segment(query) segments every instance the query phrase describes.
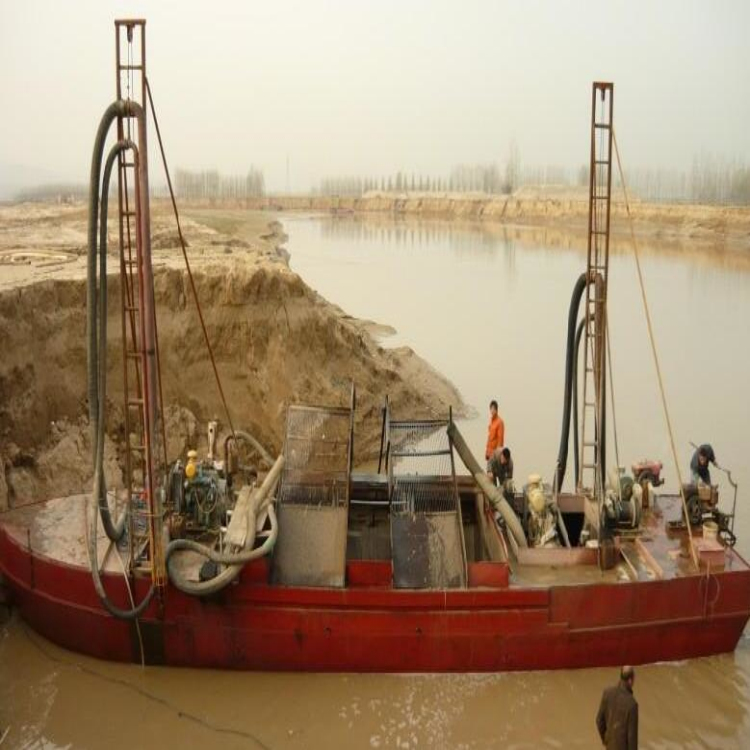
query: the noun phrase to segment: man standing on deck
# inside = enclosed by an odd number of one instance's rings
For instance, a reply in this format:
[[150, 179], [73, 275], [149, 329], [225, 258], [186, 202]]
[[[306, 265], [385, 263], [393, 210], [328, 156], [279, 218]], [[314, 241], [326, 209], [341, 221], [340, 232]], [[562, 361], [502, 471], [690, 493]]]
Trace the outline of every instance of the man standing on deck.
[[488, 435], [485, 454], [485, 459], [487, 463], [487, 471], [491, 471], [490, 465], [490, 461], [496, 449], [505, 445], [504, 434], [504, 423], [498, 412], [498, 405], [496, 400], [490, 401], [490, 420], [488, 428]]
[[637, 750], [638, 744], [638, 705], [633, 695], [633, 688], [635, 677], [634, 667], [628, 666], [622, 666], [620, 674], [620, 681], [616, 686], [606, 689], [603, 693], [596, 721], [597, 726], [603, 745], [609, 750]]
[[711, 444], [702, 444], [697, 449], [693, 455], [690, 465], [692, 480], [694, 484], [702, 483], [707, 485], [711, 484], [710, 470], [708, 466], [709, 462], [715, 464], [715, 455]]

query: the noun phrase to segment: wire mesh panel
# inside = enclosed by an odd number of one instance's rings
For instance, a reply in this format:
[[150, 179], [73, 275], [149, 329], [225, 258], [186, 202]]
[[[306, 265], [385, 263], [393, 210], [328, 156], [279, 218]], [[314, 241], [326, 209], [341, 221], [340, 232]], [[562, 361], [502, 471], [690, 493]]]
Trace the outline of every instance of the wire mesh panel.
[[295, 405], [289, 407], [287, 415], [287, 429], [284, 448], [285, 462], [278, 500], [279, 504], [311, 505], [337, 507], [347, 505], [349, 497], [349, 483], [351, 436], [351, 410]]
[[281, 585], [344, 587], [345, 574], [353, 409], [293, 405], [288, 408], [284, 450], [285, 464], [277, 497], [279, 536], [274, 552], [272, 579]]
[[447, 433], [447, 421], [403, 421], [389, 423], [389, 485], [391, 501], [391, 534], [395, 586], [401, 588], [445, 588], [466, 586], [466, 566], [459, 501], [455, 481], [452, 450]]

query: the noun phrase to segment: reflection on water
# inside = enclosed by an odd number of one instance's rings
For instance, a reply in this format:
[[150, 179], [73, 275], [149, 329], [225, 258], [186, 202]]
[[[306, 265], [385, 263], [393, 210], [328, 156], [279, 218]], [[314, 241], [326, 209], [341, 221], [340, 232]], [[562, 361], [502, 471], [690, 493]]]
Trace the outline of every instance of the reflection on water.
[[371, 242], [396, 246], [422, 247], [447, 242], [455, 255], [479, 255], [501, 251], [511, 257], [515, 244], [514, 231], [503, 224], [488, 227], [476, 222], [406, 219], [398, 220], [388, 217], [356, 216], [320, 221], [320, 237], [326, 240], [338, 241]]
[[[16, 618], [0, 632], [0, 726], [11, 730], [2, 748], [74, 747], [371, 748], [467, 748], [598, 747], [594, 719], [602, 689], [617, 679], [614, 669], [491, 675], [344, 675], [254, 674], [149, 668], [100, 662], [63, 651], [33, 634]], [[499, 399], [519, 478], [536, 469], [550, 476], [556, 455], [562, 394], [565, 321], [571, 289], [585, 262], [583, 241], [546, 231], [441, 222], [364, 221], [348, 218], [317, 220], [284, 219], [292, 265], [313, 287], [351, 314], [393, 325], [399, 333], [387, 342], [410, 345], [450, 378], [483, 416], [462, 426], [477, 456], [483, 452], [486, 404], [493, 396]], [[746, 330], [750, 320], [750, 273], [722, 257], [712, 264], [703, 253], [648, 253], [644, 266], [683, 468], [690, 458], [689, 440], [713, 442], [719, 460], [733, 468], [743, 491], [749, 486], [750, 363]], [[637, 669], [642, 747], [665, 748], [702, 747], [732, 748], [750, 746], [750, 640], [745, 636], [734, 654]], [[665, 461], [668, 483], [675, 484], [631, 258], [622, 252], [613, 256], [610, 297], [619, 445], [622, 463], [652, 455]], [[740, 550], [750, 550], [750, 514], [740, 495]]]

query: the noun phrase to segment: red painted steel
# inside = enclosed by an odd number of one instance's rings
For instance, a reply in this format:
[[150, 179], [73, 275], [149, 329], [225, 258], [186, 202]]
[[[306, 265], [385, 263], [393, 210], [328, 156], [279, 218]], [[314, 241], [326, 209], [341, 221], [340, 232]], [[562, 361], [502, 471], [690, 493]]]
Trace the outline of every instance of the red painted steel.
[[[386, 586], [389, 563], [361, 561], [348, 564], [349, 587], [342, 589], [311, 589], [269, 586], [267, 561], [260, 560], [246, 568], [238, 584], [209, 601], [188, 597], [170, 586], [162, 618], [154, 601], [141, 621], [146, 661], [177, 666], [300, 671], [493, 671], [587, 667], [690, 658], [734, 650], [750, 614], [750, 570], [745, 568], [663, 581], [527, 588], [507, 587], [498, 568], [474, 567], [472, 584], [499, 586], [447, 591], [403, 591]], [[18, 539], [0, 527], [0, 567], [22, 615], [41, 634], [64, 647], [108, 660], [136, 661], [141, 658], [132, 624], [114, 619], [103, 610], [95, 595], [88, 570], [31, 553]], [[106, 575], [106, 585], [116, 602], [125, 606], [127, 593], [121, 576]], [[149, 581], [137, 581], [136, 599], [143, 594]]]

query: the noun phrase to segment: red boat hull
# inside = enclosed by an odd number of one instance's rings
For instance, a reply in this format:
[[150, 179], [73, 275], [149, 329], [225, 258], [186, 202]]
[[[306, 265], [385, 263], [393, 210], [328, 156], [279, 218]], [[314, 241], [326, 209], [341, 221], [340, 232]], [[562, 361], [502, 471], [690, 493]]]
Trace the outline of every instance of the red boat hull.
[[[733, 651], [750, 616], [750, 571], [745, 564], [719, 572], [658, 581], [528, 588], [508, 587], [505, 566], [481, 564], [470, 573], [482, 587], [448, 591], [403, 591], [390, 588], [390, 564], [376, 561], [349, 564], [347, 589], [287, 588], [267, 585], [267, 568], [264, 560], [246, 568], [239, 583], [210, 602], [189, 597], [169, 586], [162, 607], [154, 601], [140, 622], [145, 659], [150, 664], [231, 669], [375, 672], [471, 672], [592, 667], [682, 659]], [[16, 537], [0, 527], [0, 565], [16, 606], [29, 624], [48, 639], [68, 649], [108, 660], [141, 661], [140, 644], [134, 624], [114, 619], [99, 605], [88, 570], [28, 552]], [[114, 600], [125, 605], [128, 597], [122, 577], [108, 575], [104, 581]], [[145, 593], [137, 584], [136, 599]]]

